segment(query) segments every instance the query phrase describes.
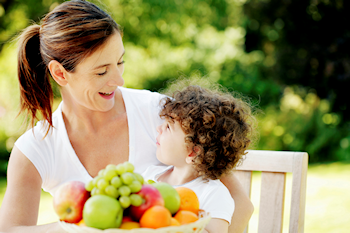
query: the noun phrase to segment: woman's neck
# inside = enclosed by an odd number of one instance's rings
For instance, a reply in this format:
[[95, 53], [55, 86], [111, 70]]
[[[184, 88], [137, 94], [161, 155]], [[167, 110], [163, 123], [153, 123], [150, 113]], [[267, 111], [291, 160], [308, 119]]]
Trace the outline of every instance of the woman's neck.
[[191, 181], [197, 178], [198, 178], [198, 176], [197, 172], [193, 169], [192, 165], [185, 165], [187, 166], [179, 167], [174, 167], [163, 174], [158, 178], [158, 181], [163, 182], [169, 183], [171, 185], [182, 185]]
[[66, 126], [72, 129], [77, 130], [82, 130], [90, 132], [95, 132], [101, 130], [105, 127], [109, 125], [108, 122], [115, 122], [118, 118], [125, 119], [126, 111], [121, 91], [117, 88], [115, 99], [115, 103], [112, 109], [106, 112], [96, 111], [91, 110], [78, 104], [72, 99], [70, 95], [66, 95], [62, 92], [63, 105], [62, 106], [62, 113]]

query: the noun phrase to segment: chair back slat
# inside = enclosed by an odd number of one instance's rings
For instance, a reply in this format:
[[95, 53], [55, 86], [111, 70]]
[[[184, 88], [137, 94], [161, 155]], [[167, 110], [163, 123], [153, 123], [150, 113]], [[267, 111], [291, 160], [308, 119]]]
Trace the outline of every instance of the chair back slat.
[[306, 186], [307, 176], [308, 158], [308, 154], [299, 152], [294, 155], [295, 157], [293, 165], [293, 175], [292, 188], [291, 207], [290, 216], [289, 233], [304, 233], [305, 204], [306, 198]]
[[262, 172], [261, 177], [261, 186], [259, 214], [258, 233], [281, 233], [283, 224], [283, 215], [284, 203], [285, 189], [286, 173], [282, 173]]

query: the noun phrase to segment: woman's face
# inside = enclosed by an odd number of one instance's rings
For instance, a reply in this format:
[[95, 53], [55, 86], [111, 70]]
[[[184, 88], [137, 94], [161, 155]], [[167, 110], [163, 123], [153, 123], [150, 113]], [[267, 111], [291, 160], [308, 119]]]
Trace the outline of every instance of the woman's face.
[[117, 31], [116, 33], [109, 38], [102, 46], [89, 56], [85, 58], [82, 62], [77, 65], [74, 72], [68, 72], [66, 76], [67, 83], [64, 87], [64, 92], [68, 92], [69, 97], [75, 108], [76, 107], [82, 106], [91, 110], [104, 112], [112, 109], [115, 103], [115, 96], [118, 86], [123, 86], [124, 82], [122, 75], [124, 71], [123, 56], [125, 52], [121, 36]]

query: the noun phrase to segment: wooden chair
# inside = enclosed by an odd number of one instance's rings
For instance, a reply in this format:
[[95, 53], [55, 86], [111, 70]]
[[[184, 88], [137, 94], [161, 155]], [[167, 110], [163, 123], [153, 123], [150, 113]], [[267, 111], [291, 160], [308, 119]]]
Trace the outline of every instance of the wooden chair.
[[[258, 229], [258, 233], [278, 233], [282, 232], [283, 215], [285, 196], [286, 173], [292, 173], [291, 206], [290, 212], [289, 233], [300, 233], [304, 232], [305, 201], [306, 197], [306, 182], [308, 163], [308, 154], [304, 152], [270, 151], [249, 150], [242, 165], [236, 168], [235, 174], [242, 184], [249, 197], [251, 197], [252, 177], [252, 171], [261, 171], [261, 184]], [[248, 226], [244, 232], [248, 233]]]

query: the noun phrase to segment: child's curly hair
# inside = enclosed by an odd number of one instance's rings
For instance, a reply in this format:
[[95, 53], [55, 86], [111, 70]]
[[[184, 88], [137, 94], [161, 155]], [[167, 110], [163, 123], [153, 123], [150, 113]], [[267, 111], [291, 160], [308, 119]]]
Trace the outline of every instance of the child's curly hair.
[[251, 142], [251, 138], [255, 119], [252, 114], [250, 105], [242, 100], [234, 97], [230, 94], [217, 91], [213, 91], [197, 86], [188, 86], [183, 91], [175, 91], [172, 98], [167, 97], [163, 99], [163, 105], [160, 114], [161, 118], [179, 122], [185, 134], [185, 143], [195, 151], [195, 147], [201, 148], [193, 160], [193, 165], [196, 171], [205, 179], [219, 179], [222, 175], [231, 171], [241, 160]]

